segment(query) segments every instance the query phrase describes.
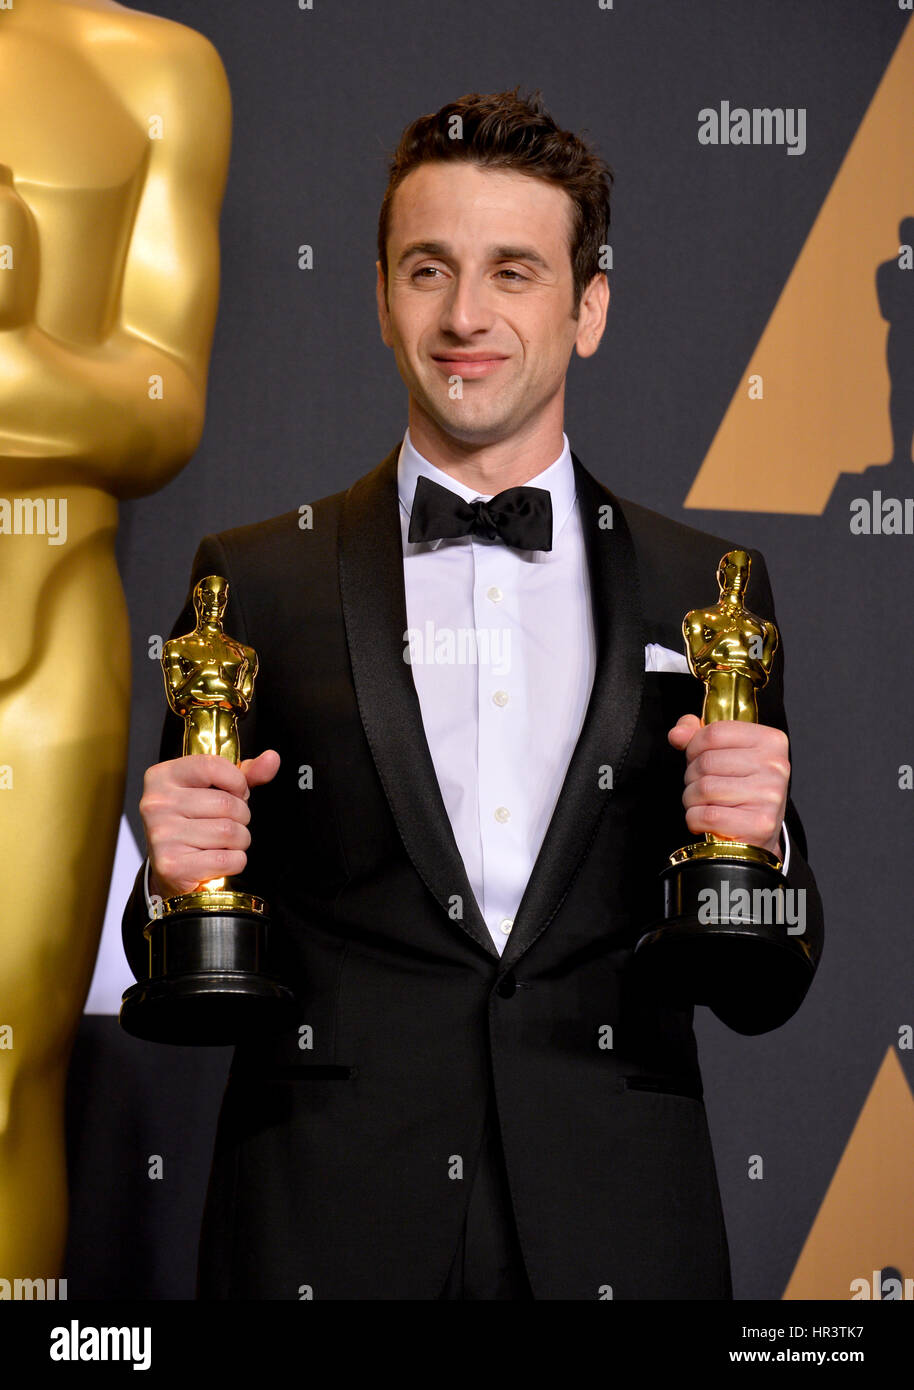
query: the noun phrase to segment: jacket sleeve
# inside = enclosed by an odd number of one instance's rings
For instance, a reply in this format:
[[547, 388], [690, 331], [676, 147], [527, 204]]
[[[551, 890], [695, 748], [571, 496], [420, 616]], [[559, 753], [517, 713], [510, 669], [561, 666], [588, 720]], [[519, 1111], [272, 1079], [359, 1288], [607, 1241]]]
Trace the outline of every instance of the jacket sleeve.
[[[804, 939], [813, 970], [810, 974], [810, 982], [821, 958], [824, 942], [824, 919], [822, 902], [814, 875], [807, 861], [808, 847], [804, 827], [790, 793], [793, 781], [793, 750], [791, 746], [791, 772], [785, 816], [785, 822], [790, 840], [790, 855], [786, 879], [788, 888], [803, 892], [798, 900], [804, 904], [805, 916]], [[784, 705], [784, 661], [783, 638], [779, 628], [779, 642], [768, 684], [758, 693], [759, 723], [780, 729], [790, 737]], [[766, 565], [761, 552], [754, 550], [749, 552], [751, 559], [750, 579], [747, 594], [747, 606], [758, 615], [777, 623], [772, 592]], [[738, 1009], [722, 1004], [711, 1006], [715, 1014], [728, 1026], [739, 1032], [759, 1033], [787, 1022], [782, 1010], [767, 1027], [759, 1027], [756, 1020], [751, 1028], [744, 1027]], [[796, 1009], [803, 1002], [801, 998], [796, 1001]]]

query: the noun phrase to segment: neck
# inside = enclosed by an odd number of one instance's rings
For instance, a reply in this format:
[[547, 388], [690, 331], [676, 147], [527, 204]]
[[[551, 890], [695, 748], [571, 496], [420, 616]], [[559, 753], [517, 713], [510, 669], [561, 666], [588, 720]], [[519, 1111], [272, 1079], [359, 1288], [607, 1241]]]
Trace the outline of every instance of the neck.
[[409, 427], [411, 442], [418, 452], [436, 467], [463, 484], [486, 496], [493, 495], [510, 487], [522, 485], [542, 472], [558, 459], [564, 448], [561, 409], [551, 419], [532, 421], [507, 438], [483, 442], [461, 441], [443, 430], [410, 400]]

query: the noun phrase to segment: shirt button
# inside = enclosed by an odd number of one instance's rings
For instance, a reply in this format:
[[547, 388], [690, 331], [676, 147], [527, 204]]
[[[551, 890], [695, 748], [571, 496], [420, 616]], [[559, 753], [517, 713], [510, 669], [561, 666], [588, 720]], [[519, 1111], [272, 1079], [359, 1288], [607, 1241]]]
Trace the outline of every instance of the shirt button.
[[509, 934], [513, 926], [513, 919], [505, 918], [501, 920], [499, 925], [500, 929], [505, 935]]
[[493, 695], [493, 701], [498, 707], [503, 707], [509, 702], [509, 696], [507, 692], [503, 690], [498, 690]]
[[487, 598], [494, 603], [500, 602], [503, 598], [503, 594], [501, 590], [498, 586], [491, 586], [487, 591]]
[[510, 812], [507, 807], [499, 806], [495, 811], [494, 815], [497, 822], [504, 824], [510, 819]]

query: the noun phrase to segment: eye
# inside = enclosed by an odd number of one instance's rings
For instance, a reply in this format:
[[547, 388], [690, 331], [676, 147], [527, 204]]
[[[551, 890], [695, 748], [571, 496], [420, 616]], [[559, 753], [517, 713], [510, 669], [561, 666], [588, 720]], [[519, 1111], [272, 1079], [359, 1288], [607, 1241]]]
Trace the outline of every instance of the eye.
[[529, 278], [510, 268], [505, 268], [497, 273], [514, 276], [517, 281], [523, 281]]
[[426, 272], [433, 272], [437, 273], [439, 267], [431, 266], [423, 266], [418, 268], [411, 274], [411, 278], [415, 278], [422, 275]]

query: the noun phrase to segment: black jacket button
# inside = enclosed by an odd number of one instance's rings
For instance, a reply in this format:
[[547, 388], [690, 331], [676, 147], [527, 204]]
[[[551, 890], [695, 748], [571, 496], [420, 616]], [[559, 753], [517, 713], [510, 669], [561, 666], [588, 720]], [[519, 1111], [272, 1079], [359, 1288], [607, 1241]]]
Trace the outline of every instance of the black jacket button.
[[503, 998], [510, 998], [515, 994], [517, 987], [517, 983], [513, 974], [508, 973], [497, 982], [496, 989], [496, 993]]

